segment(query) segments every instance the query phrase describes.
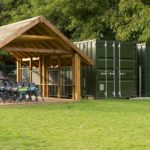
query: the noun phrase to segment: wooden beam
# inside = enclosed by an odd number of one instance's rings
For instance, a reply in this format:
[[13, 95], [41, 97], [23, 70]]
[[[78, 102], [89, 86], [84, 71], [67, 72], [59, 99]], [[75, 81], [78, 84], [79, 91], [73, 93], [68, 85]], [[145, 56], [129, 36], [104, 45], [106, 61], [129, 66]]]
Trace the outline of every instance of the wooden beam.
[[[19, 56], [14, 52], [9, 54], [13, 55], [12, 56], [16, 58], [16, 60], [22, 58]], [[23, 60], [21, 61], [23, 65], [28, 66], [27, 63], [29, 62], [24, 62]]]
[[[64, 58], [65, 59], [72, 58], [73, 56], [73, 54], [62, 54], [58, 56], [62, 59]], [[57, 59], [59, 57], [57, 56], [49, 56], [53, 59]]]
[[83, 52], [75, 45], [65, 36], [57, 29], [55, 28], [57, 27], [55, 27], [47, 20], [42, 16], [40, 18], [41, 22], [43, 22], [46, 26], [50, 28], [52, 32], [53, 31], [62, 41], [65, 41], [63, 42], [76, 52], [83, 58], [85, 59], [83, 59], [85, 63], [92, 65], [94, 65], [94, 61], [93, 61]]
[[17, 58], [17, 82], [21, 82], [22, 80], [22, 61], [20, 57], [18, 60]]
[[81, 98], [80, 83], [80, 79], [81, 81], [80, 76], [81, 65], [80, 58], [79, 54], [76, 53], [73, 58], [72, 61], [72, 98], [76, 100], [82, 99]]
[[31, 53], [19, 52], [17, 53], [20, 53], [23, 57], [24, 58], [30, 58], [32, 56], [28, 55]]
[[23, 57], [20, 53], [16, 52], [11, 52], [14, 54], [19, 58], [23, 58]]
[[23, 52], [22, 52], [12, 51], [14, 52], [9, 52], [11, 55], [11, 53], [14, 54], [19, 58], [30, 58], [30, 56]]
[[[30, 29], [30, 34], [35, 34], [35, 33], [40, 35], [41, 33], [45, 35], [49, 34], [50, 35], [54, 37], [55, 37], [54, 33], [50, 32], [50, 30], [45, 30], [47, 31], [43, 30], [45, 26], [41, 24], [39, 24], [36, 26], [31, 30]], [[58, 41], [56, 44], [56, 40], [51, 41], [53, 42], [45, 41], [41, 44], [46, 48], [46, 47], [56, 49], [61, 49], [63, 48], [59, 46]], [[38, 43], [40, 42], [37, 43], [36, 41], [36, 45], [40, 44]], [[67, 48], [66, 50], [68, 50]]]
[[41, 41], [45, 40], [43, 41], [47, 40], [50, 41], [48, 40], [53, 40], [57, 39], [56, 36], [51, 36], [37, 35], [20, 35], [19, 37], [14, 40], [32, 40], [36, 41], [34, 40], [38, 41], [36, 40], [40, 41], [43, 40]]
[[11, 55], [17, 59], [19, 58], [16, 54], [12, 53], [10, 53]]
[[3, 49], [10, 52], [28, 52], [43, 53], [51, 53], [62, 54], [66, 54], [64, 53], [68, 54], [72, 54], [72, 52], [67, 50], [55, 49], [48, 49], [34, 48], [28, 48], [14, 47], [4, 47]]

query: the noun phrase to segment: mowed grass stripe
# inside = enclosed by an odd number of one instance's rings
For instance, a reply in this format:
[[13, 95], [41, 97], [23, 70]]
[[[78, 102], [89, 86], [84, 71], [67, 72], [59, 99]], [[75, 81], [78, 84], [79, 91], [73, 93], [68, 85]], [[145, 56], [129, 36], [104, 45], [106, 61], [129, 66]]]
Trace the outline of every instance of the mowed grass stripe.
[[57, 104], [43, 104], [27, 106], [12, 106], [0, 107], [0, 149], [5, 150], [73, 150], [139, 150], [149, 150], [150, 146], [150, 100], [93, 100], [91, 101], [83, 100], [77, 103]]

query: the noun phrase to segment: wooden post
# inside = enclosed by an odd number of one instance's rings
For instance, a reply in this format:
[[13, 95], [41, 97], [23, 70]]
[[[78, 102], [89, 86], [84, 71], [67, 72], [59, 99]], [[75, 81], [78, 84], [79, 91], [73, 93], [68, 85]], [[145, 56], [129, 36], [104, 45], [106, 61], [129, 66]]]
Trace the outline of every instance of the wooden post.
[[80, 61], [80, 56], [76, 53], [73, 58], [72, 63], [72, 98], [76, 100], [82, 99], [81, 98], [80, 83], [80, 66], [81, 68]]
[[72, 61], [72, 99], [75, 99], [75, 56], [73, 56]]
[[32, 82], [32, 59], [31, 57], [29, 62], [30, 74], [30, 82]]
[[42, 76], [41, 74], [42, 84], [42, 89], [43, 95], [44, 97], [48, 97], [49, 93], [48, 88], [48, 57], [46, 57], [42, 56], [41, 61], [42, 65], [41, 63]]
[[45, 62], [46, 60], [45, 64], [46, 70], [45, 69], [46, 79], [45, 83], [47, 84], [45, 84], [46, 88], [45, 86], [46, 90], [46, 97], [49, 97], [49, 67], [48, 62], [49, 60], [47, 56], [46, 58]]
[[39, 85], [40, 83], [39, 87], [42, 92], [42, 57], [39, 57], [39, 81], [40, 79]]
[[44, 97], [45, 95], [45, 84], [44, 86], [45, 82], [45, 72], [44, 61], [44, 57], [42, 55], [41, 60], [41, 67], [42, 75], [41, 73], [42, 85], [42, 93]]
[[59, 99], [61, 94], [60, 91], [61, 93], [60, 88], [60, 59], [58, 57], [58, 81], [57, 85], [58, 83], [57, 88], [57, 96]]
[[22, 60], [23, 59], [19, 58], [17, 60], [17, 82], [21, 82], [22, 80]]

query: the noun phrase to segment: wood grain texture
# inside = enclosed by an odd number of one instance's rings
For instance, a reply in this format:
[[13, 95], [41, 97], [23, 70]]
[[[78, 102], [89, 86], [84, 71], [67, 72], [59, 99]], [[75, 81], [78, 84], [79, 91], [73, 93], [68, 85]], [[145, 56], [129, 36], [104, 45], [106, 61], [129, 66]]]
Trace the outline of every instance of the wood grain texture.
[[22, 61], [19, 57], [17, 60], [17, 82], [21, 82], [22, 80]]
[[[23, 51], [30, 54], [21, 53], [21, 58], [27, 57], [42, 56], [40, 53], [51, 53], [48, 55], [52, 55], [54, 56], [60, 53], [77, 53], [81, 56], [81, 60], [83, 64], [93, 64], [93, 61], [85, 54], [78, 48], [66, 37], [55, 27], [47, 20], [42, 16], [38, 16], [38, 17], [33, 18], [14, 23], [0, 27], [0, 48], [4, 48], [5, 51], [7, 46], [9, 52], [16, 51], [18, 52], [22, 50]], [[32, 54], [29, 52], [34, 52], [39, 54]], [[66, 64], [65, 62], [64, 65]]]
[[80, 100], [81, 98], [80, 79], [81, 81], [80, 77], [81, 63], [79, 54], [76, 53], [73, 58], [72, 61], [72, 98], [76, 100]]

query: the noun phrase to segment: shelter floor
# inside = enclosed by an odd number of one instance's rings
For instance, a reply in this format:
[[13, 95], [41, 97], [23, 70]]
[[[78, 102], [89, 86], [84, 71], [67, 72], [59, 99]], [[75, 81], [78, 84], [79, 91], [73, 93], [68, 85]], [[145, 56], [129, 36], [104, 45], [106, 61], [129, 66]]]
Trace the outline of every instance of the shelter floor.
[[77, 102], [77, 100], [70, 99], [60, 98], [47, 97], [43, 99], [45, 100], [43, 101], [42, 102], [42, 98], [39, 98], [38, 102], [32, 101], [26, 102], [28, 101], [15, 102], [17, 101], [11, 102], [7, 101], [4, 103], [5, 102], [0, 102], [0, 106], [13, 105], [29, 105], [36, 104], [40, 104], [44, 103], [42, 104], [47, 103], [62, 103], [73, 102]]

